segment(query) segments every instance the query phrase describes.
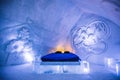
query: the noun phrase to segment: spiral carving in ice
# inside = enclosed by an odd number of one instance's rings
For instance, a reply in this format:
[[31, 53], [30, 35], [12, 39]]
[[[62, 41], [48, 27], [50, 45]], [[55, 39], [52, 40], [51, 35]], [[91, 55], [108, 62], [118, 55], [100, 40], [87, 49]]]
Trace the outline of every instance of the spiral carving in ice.
[[105, 23], [101, 21], [95, 21], [87, 25], [81, 27], [77, 25], [75, 27], [73, 30], [72, 36], [73, 44], [73, 45], [77, 51], [84, 52], [82, 53], [87, 54], [88, 52], [91, 53], [97, 54], [101, 53], [105, 51], [107, 47], [107, 45], [105, 41], [109, 36], [110, 35], [110, 31], [109, 26]]

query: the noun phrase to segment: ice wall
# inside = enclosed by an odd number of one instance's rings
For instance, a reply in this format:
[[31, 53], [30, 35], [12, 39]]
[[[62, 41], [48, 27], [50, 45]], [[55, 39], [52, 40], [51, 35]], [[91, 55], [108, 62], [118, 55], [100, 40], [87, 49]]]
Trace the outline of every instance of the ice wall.
[[[102, 63], [101, 58], [107, 56], [105, 57], [110, 57], [119, 58], [119, 52], [120, 48], [119, 43], [119, 21], [119, 6], [117, 5], [116, 6], [111, 3], [117, 4], [117, 1], [110, 0], [110, 1], [106, 0], [100, 1], [102, 0], [92, 0], [92, 4], [90, 0], [79, 1], [81, 0], [19, 0], [21, 1], [13, 0], [11, 1], [7, 0], [3, 0], [1, 1], [0, 10], [1, 10], [0, 15], [0, 50], [1, 48], [0, 55], [0, 63], [1, 65], [20, 64], [27, 62], [25, 58], [27, 56], [23, 54], [28, 54], [28, 52], [31, 56], [38, 55], [43, 55], [47, 54], [49, 50], [55, 47], [59, 41], [64, 41], [62, 42], [70, 41], [72, 45], [72, 47], [76, 50], [77, 54], [81, 57], [81, 56], [86, 57], [86, 55], [81, 55], [83, 52], [73, 44], [74, 35], [72, 35], [72, 33], [77, 27], [78, 31], [81, 27], [87, 26], [87, 29], [88, 25], [94, 23], [95, 19], [96, 20], [103, 22], [108, 27], [104, 26], [101, 27], [101, 23], [99, 29], [103, 29], [103, 34], [101, 31], [100, 34], [101, 34], [100, 39], [102, 39], [101, 36], [104, 36], [104, 31], [106, 35], [106, 31], [109, 32], [109, 37], [102, 40], [99, 40], [99, 43], [102, 43], [100, 47], [99, 48], [101, 50], [97, 50], [94, 52], [96, 50], [93, 49], [98, 49], [98, 48], [91, 48], [92, 52], [86, 51], [87, 57], [90, 57], [88, 58], [82, 58], [97, 63]], [[95, 39], [89, 46], [93, 46]], [[100, 55], [96, 55], [96, 53], [97, 52], [100, 52]], [[86, 49], [86, 44], [85, 46], [81, 49]], [[89, 50], [91, 47], [87, 47]], [[104, 47], [107, 45], [107, 48]], [[92, 28], [93, 24], [90, 28]], [[107, 30], [110, 29], [110, 31]], [[93, 53], [92, 55], [93, 51], [95, 55]], [[117, 9], [118, 11], [115, 10]], [[78, 40], [79, 41], [82, 39]]]

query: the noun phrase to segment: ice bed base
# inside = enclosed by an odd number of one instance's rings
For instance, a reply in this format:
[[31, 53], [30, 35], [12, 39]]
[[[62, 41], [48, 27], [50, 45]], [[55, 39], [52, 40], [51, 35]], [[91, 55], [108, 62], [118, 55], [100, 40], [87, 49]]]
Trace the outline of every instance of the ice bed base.
[[67, 74], [65, 73], [69, 74], [72, 73], [72, 74], [76, 73], [74, 74], [88, 74], [89, 72], [89, 63], [86, 61], [82, 61], [78, 62], [35, 62], [33, 67], [33, 71], [39, 74], [46, 73], [62, 73]]

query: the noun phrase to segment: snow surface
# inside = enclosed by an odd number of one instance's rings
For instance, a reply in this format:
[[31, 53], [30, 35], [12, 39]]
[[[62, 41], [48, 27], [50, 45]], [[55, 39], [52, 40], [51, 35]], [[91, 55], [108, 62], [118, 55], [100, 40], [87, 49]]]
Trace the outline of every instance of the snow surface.
[[105, 67], [101, 65], [91, 64], [89, 65], [91, 65], [91, 69], [90, 74], [83, 74], [85, 75], [81, 74], [50, 74], [48, 73], [38, 74], [33, 71], [33, 65], [31, 64], [22, 64], [24, 65], [10, 66], [4, 67], [0, 67], [0, 80], [120, 80], [120, 78], [117, 77], [116, 74], [113, 73], [105, 69]]

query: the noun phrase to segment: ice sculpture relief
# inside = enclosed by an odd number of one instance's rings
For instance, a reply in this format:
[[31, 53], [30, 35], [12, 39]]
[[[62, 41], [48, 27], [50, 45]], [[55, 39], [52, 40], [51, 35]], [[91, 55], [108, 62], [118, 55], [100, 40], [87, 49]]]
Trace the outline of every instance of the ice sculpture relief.
[[96, 20], [92, 22], [83, 26], [75, 25], [75, 28], [73, 29], [72, 38], [73, 36], [72, 42], [73, 40], [73, 46], [75, 47], [76, 51], [81, 53], [80, 56], [83, 57], [87, 57], [89, 53], [90, 54], [100, 54], [107, 50], [107, 43], [105, 41], [110, 35], [110, 29], [108, 25], [104, 22], [99, 20]]
[[22, 24], [20, 25], [16, 25], [14, 28], [14, 29], [11, 27], [7, 28], [3, 30], [2, 29], [2, 33], [6, 32], [9, 32], [9, 35], [7, 40], [6, 35], [7, 33], [2, 37], [0, 37], [5, 39], [3, 40], [6, 40], [3, 45], [3, 49], [1, 50], [3, 50], [2, 54], [3, 56], [5, 55], [7, 56], [2, 58], [6, 58], [5, 59], [3, 64], [9, 65], [14, 64], [12, 65], [20, 64], [33, 60], [33, 55], [34, 57], [33, 50], [33, 42], [31, 38], [31, 33], [28, 27], [28, 23], [26, 26], [26, 24]]
[[[7, 46], [6, 49], [7, 53], [11, 53], [8, 55], [11, 55], [6, 59], [12, 58], [10, 56], [16, 56], [16, 60], [19, 60], [20, 62], [19, 58], [23, 59], [21, 58], [25, 59], [25, 55], [27, 54], [32, 55], [32, 50], [33, 52], [32, 47], [32, 42], [30, 41], [29, 30], [27, 28], [23, 27], [19, 29], [21, 30], [18, 31], [18, 34], [17, 39], [11, 40]], [[9, 61], [8, 59], [7, 62]], [[27, 60], [22, 60], [25, 61]]]

